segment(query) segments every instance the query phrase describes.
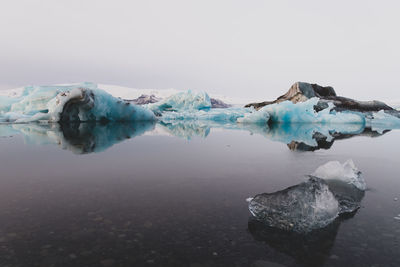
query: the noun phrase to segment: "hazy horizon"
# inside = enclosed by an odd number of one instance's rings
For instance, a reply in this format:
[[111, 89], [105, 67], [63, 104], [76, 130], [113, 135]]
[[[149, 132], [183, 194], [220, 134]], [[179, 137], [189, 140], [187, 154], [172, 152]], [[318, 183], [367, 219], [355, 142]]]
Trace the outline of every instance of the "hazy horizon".
[[338, 1], [334, 2], [308, 1], [297, 2], [233, 1], [111, 1], [15, 1], [5, 0], [0, 11], [0, 56], [0, 89], [8, 89], [31, 84], [41, 85], [88, 81], [137, 88], [168, 88], [201, 90], [238, 97], [252, 96], [261, 100], [274, 98], [284, 93], [296, 80], [333, 86], [338, 94], [360, 99], [400, 99], [400, 82], [396, 75], [400, 68], [400, 37], [396, 34], [400, 23], [398, 12], [400, 5], [397, 1]]

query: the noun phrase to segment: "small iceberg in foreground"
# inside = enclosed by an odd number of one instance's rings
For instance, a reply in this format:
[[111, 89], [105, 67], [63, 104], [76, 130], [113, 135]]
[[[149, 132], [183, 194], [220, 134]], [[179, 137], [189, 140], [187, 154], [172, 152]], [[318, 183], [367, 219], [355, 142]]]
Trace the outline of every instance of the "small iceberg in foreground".
[[360, 173], [350, 159], [344, 165], [333, 162], [329, 162], [316, 170], [315, 174], [320, 174], [328, 179], [327, 181], [322, 177], [318, 177], [310, 175], [308, 180], [302, 183], [274, 193], [265, 193], [257, 195], [253, 198], [248, 200], [249, 210], [254, 218], [264, 223], [268, 226], [278, 228], [284, 230], [302, 233], [306, 233], [316, 229], [324, 228], [335, 220], [341, 214], [354, 212], [360, 207], [360, 203], [364, 195], [365, 183]]

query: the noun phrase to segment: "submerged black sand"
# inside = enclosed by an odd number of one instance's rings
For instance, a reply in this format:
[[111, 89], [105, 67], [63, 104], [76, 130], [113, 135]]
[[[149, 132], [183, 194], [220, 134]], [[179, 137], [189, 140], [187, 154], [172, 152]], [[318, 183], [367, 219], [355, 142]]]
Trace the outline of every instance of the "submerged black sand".
[[[87, 149], [86, 155], [77, 155], [56, 145], [25, 144], [20, 134], [0, 139], [0, 266], [238, 266], [400, 266], [400, 221], [395, 219], [400, 213], [400, 153], [398, 143], [400, 132], [395, 130], [381, 134], [367, 131], [351, 136], [341, 135], [328, 145], [321, 139], [321, 147], [311, 148], [298, 144], [287, 145], [247, 131], [229, 130], [212, 130], [207, 134], [192, 135], [191, 140], [175, 137], [131, 134], [130, 139], [121, 132], [114, 144], [94, 154], [87, 134], [74, 134], [73, 129], [63, 129], [73, 137], [69, 139], [75, 146]], [[344, 161], [351, 158], [362, 172], [369, 188], [362, 199], [361, 208], [353, 214], [340, 218], [325, 228], [304, 236], [267, 227], [251, 218], [245, 199], [260, 193], [277, 191], [305, 180], [303, 176], [312, 172], [319, 166], [331, 160]]]

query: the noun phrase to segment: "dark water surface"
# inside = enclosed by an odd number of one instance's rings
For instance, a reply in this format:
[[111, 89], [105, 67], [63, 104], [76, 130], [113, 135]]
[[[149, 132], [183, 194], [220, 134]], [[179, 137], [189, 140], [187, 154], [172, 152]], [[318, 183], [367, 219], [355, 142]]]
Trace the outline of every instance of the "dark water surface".
[[[288, 128], [243, 130], [233, 129], [219, 129], [202, 126], [152, 125], [136, 126], [84, 126], [90, 130], [67, 126], [0, 126], [0, 209], [0, 266], [245, 266], [400, 266], [400, 220], [395, 219], [400, 211], [400, 170], [400, 131], [392, 131], [382, 134], [364, 129], [360, 131], [352, 129], [352, 134], [336, 135], [330, 140], [321, 139], [313, 145], [309, 142], [289, 142], [307, 138], [295, 132], [303, 126], [292, 126]], [[319, 166], [331, 160], [343, 162], [351, 158], [363, 174], [369, 189], [362, 200], [360, 209], [354, 214], [340, 218], [326, 228], [303, 235], [286, 232], [267, 227], [251, 218], [245, 199], [260, 193], [277, 191], [301, 182]], [[314, 126], [302, 132], [311, 133]]]

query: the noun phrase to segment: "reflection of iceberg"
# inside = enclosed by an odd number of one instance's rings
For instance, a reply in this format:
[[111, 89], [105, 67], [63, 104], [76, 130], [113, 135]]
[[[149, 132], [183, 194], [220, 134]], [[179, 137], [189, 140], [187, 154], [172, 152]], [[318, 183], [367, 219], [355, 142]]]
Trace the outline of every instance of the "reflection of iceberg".
[[334, 138], [334, 133], [339, 133], [355, 135], [359, 134], [364, 131], [364, 126], [361, 124], [327, 124], [305, 123], [277, 123], [270, 125], [270, 130], [268, 133], [268, 138], [272, 140], [281, 142], [287, 144], [294, 142], [298, 143], [302, 143], [308, 146], [313, 147], [319, 147], [318, 139], [323, 139], [328, 142], [333, 142]]
[[[331, 162], [317, 169], [315, 174], [321, 174], [329, 179], [325, 180], [311, 175], [307, 181], [280, 191], [273, 193], [266, 193], [260, 194], [249, 200], [249, 209], [252, 215], [258, 220], [271, 227], [302, 233], [306, 233], [316, 229], [324, 228], [335, 220], [340, 214], [352, 212], [359, 208], [361, 199], [364, 195], [364, 191], [359, 189], [360, 185], [365, 185], [365, 182], [357, 169], [354, 165], [347, 167], [352, 163], [349, 161], [342, 166]], [[346, 177], [340, 177], [336, 175], [341, 173], [345, 173]], [[330, 167], [329, 171], [326, 167]]]
[[210, 132], [210, 126], [207, 124], [202, 124], [190, 122], [183, 123], [181, 122], [171, 122], [167, 123], [161, 122], [160, 125], [170, 134], [174, 136], [190, 140], [192, 137], [197, 136], [201, 137], [206, 138]]
[[328, 150], [336, 140], [344, 139], [360, 135], [364, 135], [373, 137], [382, 135], [380, 133], [374, 132], [360, 124], [327, 124], [305, 123], [288, 123], [260, 124], [238, 123], [226, 121], [181, 120], [176, 121], [175, 120], [159, 122], [170, 134], [187, 139], [191, 139], [194, 136], [207, 137], [210, 132], [214, 129], [219, 129], [240, 130], [247, 131], [253, 134], [259, 134], [273, 141], [281, 142], [288, 145], [291, 150], [308, 151], [312, 151], [323, 148]]
[[[335, 241], [341, 222], [354, 216], [354, 212], [336, 219], [330, 224], [324, 228], [315, 230], [306, 234], [282, 230], [272, 227], [270, 227], [252, 217], [249, 218], [248, 225], [248, 230], [255, 240], [264, 243], [277, 252], [286, 254], [295, 260], [299, 265], [303, 266], [312, 267], [323, 266], [326, 261], [330, 256], [331, 249], [333, 248]], [[275, 257], [274, 259], [279, 262], [279, 257]]]
[[12, 124], [0, 125], [0, 135], [4, 136], [14, 134], [22, 134], [26, 143], [39, 144], [56, 144], [65, 149], [70, 150], [77, 154], [83, 154], [103, 151], [115, 144], [127, 139], [140, 135], [154, 128], [154, 122], [117, 123], [80, 123], [44, 124]]

